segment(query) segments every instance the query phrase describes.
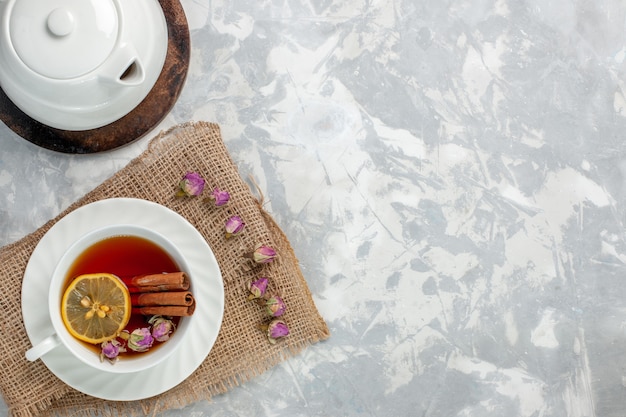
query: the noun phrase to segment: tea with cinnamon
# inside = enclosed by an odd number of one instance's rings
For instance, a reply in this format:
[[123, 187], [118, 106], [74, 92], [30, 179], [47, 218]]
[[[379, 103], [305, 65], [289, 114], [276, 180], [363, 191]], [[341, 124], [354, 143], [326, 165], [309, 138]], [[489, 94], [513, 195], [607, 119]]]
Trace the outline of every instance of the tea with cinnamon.
[[[165, 250], [149, 240], [136, 236], [122, 235], [107, 238], [95, 243], [78, 256], [69, 269], [66, 278], [65, 289], [73, 279], [83, 274], [98, 273], [104, 272], [113, 274], [122, 279], [125, 283], [129, 283], [135, 277], [165, 274], [169, 276], [175, 273], [182, 274], [180, 268]], [[125, 328], [130, 334], [136, 329], [148, 327], [148, 321], [153, 315], [142, 313], [138, 306], [134, 305], [129, 323]], [[120, 353], [120, 357], [139, 354], [129, 348], [124, 352]], [[181, 318], [173, 315], [171, 319], [177, 327]], [[85, 344], [98, 353], [100, 353], [100, 346]], [[155, 342], [150, 351], [157, 347], [162, 343]], [[132, 292], [138, 292], [137, 288], [133, 289], [129, 286]], [[133, 295], [133, 301], [139, 298]], [[159, 296], [163, 299], [163, 293]], [[167, 310], [157, 310], [157, 312]]]

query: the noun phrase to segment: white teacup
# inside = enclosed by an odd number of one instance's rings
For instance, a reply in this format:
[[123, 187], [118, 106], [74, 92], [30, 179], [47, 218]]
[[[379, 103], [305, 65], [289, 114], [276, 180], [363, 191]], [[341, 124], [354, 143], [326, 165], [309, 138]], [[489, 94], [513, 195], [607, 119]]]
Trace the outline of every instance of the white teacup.
[[60, 259], [53, 273], [50, 283], [48, 303], [50, 318], [55, 331], [26, 352], [26, 358], [30, 361], [35, 361], [53, 349], [63, 346], [69, 350], [76, 358], [88, 365], [103, 371], [115, 373], [123, 373], [136, 372], [152, 367], [169, 357], [181, 344], [186, 337], [190, 322], [194, 317], [181, 317], [179, 324], [170, 339], [154, 350], [121, 358], [114, 364], [100, 360], [99, 354], [71, 335], [66, 328], [61, 317], [61, 302], [68, 271], [77, 258], [91, 246], [107, 238], [118, 236], [134, 236], [146, 239], [157, 245], [165, 251], [182, 271], [189, 275], [189, 267], [183, 255], [169, 239], [155, 232], [145, 228], [133, 225], [112, 225], [87, 233], [70, 246]]

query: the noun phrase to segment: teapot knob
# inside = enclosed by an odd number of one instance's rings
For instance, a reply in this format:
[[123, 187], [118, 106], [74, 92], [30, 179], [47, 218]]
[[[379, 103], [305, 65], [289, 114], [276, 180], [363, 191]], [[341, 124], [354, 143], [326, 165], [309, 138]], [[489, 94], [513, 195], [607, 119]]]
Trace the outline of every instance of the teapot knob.
[[48, 15], [47, 20], [47, 26], [50, 32], [54, 35], [59, 37], [63, 37], [69, 35], [73, 31], [74, 27], [74, 18], [71, 12], [68, 9], [60, 7], [55, 9]]

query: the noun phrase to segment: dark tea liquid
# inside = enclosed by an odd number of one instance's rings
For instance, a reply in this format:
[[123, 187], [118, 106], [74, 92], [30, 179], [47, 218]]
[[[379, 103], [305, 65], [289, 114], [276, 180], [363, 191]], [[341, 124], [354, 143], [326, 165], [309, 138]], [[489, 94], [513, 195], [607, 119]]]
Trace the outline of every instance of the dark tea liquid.
[[68, 286], [70, 280], [79, 275], [90, 273], [110, 273], [122, 277], [131, 277], [139, 275], [166, 272], [175, 272], [180, 270], [164, 249], [148, 240], [137, 236], [115, 236], [100, 241], [85, 250], [74, 262], [68, 272]]
[[[132, 277], [140, 275], [175, 272], [181, 270], [165, 250], [149, 240], [135, 236], [126, 236], [122, 235], [104, 239], [87, 248], [74, 262], [69, 268], [64, 289], [68, 287], [72, 280], [80, 275], [94, 273], [110, 273], [120, 277]], [[131, 332], [138, 328], [149, 326], [147, 321], [151, 317], [138, 314], [131, 314], [130, 320], [125, 329]], [[100, 346], [83, 343], [99, 354]], [[128, 349], [126, 353], [120, 353], [120, 356], [138, 354]], [[162, 343], [156, 341], [150, 351]], [[180, 318], [174, 317], [173, 321], [176, 326]]]

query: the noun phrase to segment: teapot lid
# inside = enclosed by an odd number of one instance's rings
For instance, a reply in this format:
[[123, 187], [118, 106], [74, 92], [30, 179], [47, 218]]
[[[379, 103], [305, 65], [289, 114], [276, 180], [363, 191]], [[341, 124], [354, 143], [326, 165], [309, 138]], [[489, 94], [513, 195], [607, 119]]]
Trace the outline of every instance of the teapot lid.
[[46, 0], [18, 0], [14, 4], [9, 17], [9, 32], [12, 45], [19, 59], [34, 72], [46, 77], [56, 79], [69, 79], [78, 77], [92, 71], [105, 61], [115, 46], [118, 33], [118, 16], [113, 0], [60, 0], [53, 2]]
[[157, 0], [0, 0], [0, 88], [15, 105], [34, 120], [54, 128], [68, 130], [90, 130], [114, 122], [130, 112], [146, 97], [158, 79], [165, 61], [168, 45], [168, 32], [162, 8]]

